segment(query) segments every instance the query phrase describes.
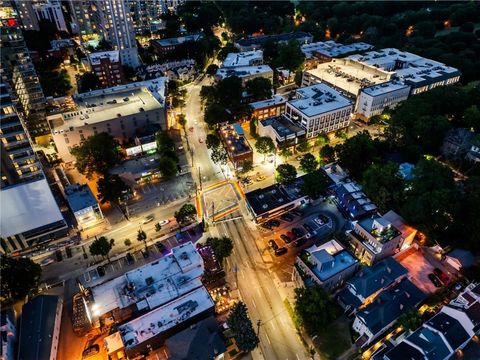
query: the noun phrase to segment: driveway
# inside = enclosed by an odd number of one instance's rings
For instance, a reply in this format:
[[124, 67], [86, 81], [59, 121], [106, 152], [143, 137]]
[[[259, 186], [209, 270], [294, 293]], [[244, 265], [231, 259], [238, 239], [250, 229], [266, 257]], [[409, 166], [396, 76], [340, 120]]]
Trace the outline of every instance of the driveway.
[[428, 274], [433, 272], [434, 266], [423, 256], [422, 252], [418, 250], [399, 261], [409, 272], [410, 280], [420, 289], [426, 294], [432, 293], [438, 290], [432, 283], [428, 278]]

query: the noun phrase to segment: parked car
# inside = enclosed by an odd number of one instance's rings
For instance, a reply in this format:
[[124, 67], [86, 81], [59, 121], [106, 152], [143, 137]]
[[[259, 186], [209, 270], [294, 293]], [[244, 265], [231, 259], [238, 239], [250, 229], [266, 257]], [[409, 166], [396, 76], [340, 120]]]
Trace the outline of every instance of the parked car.
[[249, 177], [244, 177], [246, 178], [242, 179], [242, 183], [248, 185], [252, 184], [253, 182], [253, 180]]
[[154, 215], [149, 215], [147, 216], [143, 219], [142, 224], [145, 224], [150, 222], [154, 220]]
[[268, 243], [271, 248], [276, 251], [279, 248], [276, 242], [272, 239], [273, 240], [269, 240]]
[[458, 284], [455, 284], [454, 288], [456, 291], [460, 291], [462, 288], [463, 287], [461, 283], [456, 283]]
[[135, 262], [135, 258], [133, 257], [131, 253], [127, 253], [126, 256], [126, 260], [128, 265], [130, 265], [134, 263]]
[[273, 219], [269, 221], [272, 226], [274, 227], [278, 227], [280, 226], [280, 222], [277, 220]]
[[283, 220], [288, 221], [286, 222], [291, 222], [293, 219], [293, 217], [288, 214], [283, 214], [279, 217]]
[[448, 284], [450, 280], [448, 276], [442, 270], [438, 268], [435, 268], [433, 272], [444, 284]]
[[280, 237], [285, 243], [289, 244], [292, 240], [290, 237], [285, 234], [281, 234]]
[[98, 344], [95, 344], [85, 349], [82, 353], [82, 359], [86, 359], [98, 354], [100, 352], [100, 348]]
[[294, 247], [299, 247], [303, 245], [307, 242], [307, 239], [306, 238], [302, 238], [297, 240], [293, 243]]
[[165, 249], [165, 245], [159, 241], [158, 240], [155, 244], [155, 245], [159, 252], [163, 252]]
[[292, 228], [292, 232], [295, 236], [296, 237], [298, 238], [304, 235], [303, 231], [299, 228]]
[[276, 256], [280, 256], [286, 254], [288, 252], [287, 248], [283, 247], [282, 247], [275, 250], [275, 254]]
[[105, 273], [105, 268], [103, 266], [99, 266], [98, 265], [97, 270], [99, 277], [101, 277], [105, 276], [106, 272]]
[[435, 287], [439, 288], [443, 285], [442, 284], [439, 279], [434, 273], [429, 273], [428, 276], [429, 280], [433, 283]]
[[313, 233], [313, 230], [309, 224], [305, 223], [302, 225], [305, 230], [310, 233]]
[[261, 175], [257, 176], [255, 180], [258, 182], [262, 181], [266, 179], [266, 176], [264, 175]]
[[40, 266], [43, 267], [47, 266], [53, 263], [54, 261], [55, 260], [51, 258], [47, 258], [45, 259], [40, 262]]
[[273, 228], [269, 221], [262, 223], [261, 226], [262, 227], [269, 230], [273, 230], [271, 229]]
[[163, 219], [165, 220], [161, 220], [159, 223], [160, 226], [163, 226], [169, 223], [170, 222], [169, 219]]
[[292, 241], [296, 239], [297, 237], [292, 231], [288, 231], [286, 234]]

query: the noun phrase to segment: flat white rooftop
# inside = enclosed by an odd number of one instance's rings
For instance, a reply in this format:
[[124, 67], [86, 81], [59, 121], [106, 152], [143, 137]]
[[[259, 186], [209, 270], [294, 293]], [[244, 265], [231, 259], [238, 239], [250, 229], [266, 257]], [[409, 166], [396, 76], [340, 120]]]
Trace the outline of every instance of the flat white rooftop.
[[192, 243], [188, 242], [172, 249], [172, 253], [160, 259], [128, 272], [121, 276], [91, 288], [95, 306], [94, 312], [99, 316], [118, 308], [124, 308], [136, 303], [138, 309], [152, 309], [168, 302], [202, 285], [200, 278], [204, 270], [203, 260]]
[[407, 52], [392, 48], [387, 48], [376, 51], [371, 51], [364, 54], [354, 54], [348, 58], [365, 65], [382, 69], [386, 71], [394, 71], [396, 76], [400, 79], [414, 84], [419, 83], [433, 79], [444, 77], [460, 75], [458, 69], [446, 65], [437, 61], [429, 59]]
[[369, 44], [363, 42], [353, 43], [348, 45], [344, 45], [331, 40], [323, 42], [318, 42], [307, 44], [301, 45], [301, 50], [305, 55], [308, 60], [314, 56], [314, 52], [318, 52], [324, 55], [331, 57], [338, 57], [355, 52], [359, 52], [368, 50], [373, 48], [373, 46]]
[[254, 110], [282, 104], [286, 103], [287, 100], [283, 97], [279, 95], [274, 95], [271, 99], [263, 100], [255, 102], [249, 104]]
[[259, 65], [257, 66], [242, 66], [231, 69], [221, 68], [217, 70], [216, 76], [222, 79], [233, 76], [236, 76], [240, 78], [247, 77], [259, 74], [273, 73], [273, 70], [267, 65]]
[[2, 189], [0, 192], [0, 204], [1, 214], [0, 219], [1, 223], [0, 236], [4, 238], [18, 234], [60, 221], [65, 221], [54, 198], [46, 179], [39, 180], [20, 184]]
[[89, 60], [91, 65], [96, 65], [100, 64], [101, 59], [106, 58], [110, 59], [111, 62], [118, 62], [120, 61], [119, 52], [118, 50], [114, 50], [110, 51], [96, 52], [88, 54]]
[[322, 83], [298, 89], [296, 93], [297, 98], [288, 102], [289, 104], [307, 117], [314, 117], [321, 114], [354, 105], [351, 101], [332, 88]]
[[379, 84], [369, 87], [363, 88], [362, 91], [363, 92], [367, 94], [372, 96], [376, 96], [387, 93], [403, 89], [408, 89], [411, 87], [410, 86], [399, 81], [390, 81], [383, 83]]
[[166, 77], [159, 77], [159, 78], [93, 91], [76, 95], [68, 99], [69, 103], [70, 109], [58, 115], [52, 115], [46, 118], [50, 120], [50, 125], [54, 133], [69, 129], [71, 127], [78, 127], [110, 120], [143, 112], [164, 108], [165, 106], [165, 95]]
[[214, 303], [208, 291], [203, 286], [163, 306], [158, 308], [119, 327], [119, 331], [125, 348], [131, 348], [155, 336], [160, 334], [177, 325], [197, 315], [214, 307]]
[[240, 53], [229, 53], [226, 57], [221, 66], [223, 68], [227, 68], [243, 66], [249, 66], [253, 64], [251, 63], [258, 62], [263, 62], [263, 52], [264, 51], [260, 50], [249, 51]]
[[363, 65], [346, 57], [345, 59], [333, 59], [331, 62], [319, 64], [316, 69], [306, 71], [310, 74], [333, 86], [342, 90], [356, 97], [361, 88], [383, 83], [389, 80], [394, 73], [373, 67]]

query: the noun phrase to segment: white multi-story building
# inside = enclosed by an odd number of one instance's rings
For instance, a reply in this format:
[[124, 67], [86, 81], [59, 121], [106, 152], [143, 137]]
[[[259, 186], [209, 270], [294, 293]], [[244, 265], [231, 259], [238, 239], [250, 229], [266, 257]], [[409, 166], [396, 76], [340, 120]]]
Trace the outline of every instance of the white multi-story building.
[[60, 1], [56, 0], [49, 0], [45, 1], [38, 1], [33, 4], [33, 8], [35, 13], [38, 20], [47, 20], [53, 23], [59, 31], [68, 31], [65, 20], [62, 10]]
[[263, 50], [254, 50], [240, 53], [229, 53], [226, 57], [221, 66], [223, 68], [233, 68], [245, 66], [255, 66], [263, 64]]
[[165, 94], [166, 78], [162, 77], [155, 79], [79, 94], [65, 100], [60, 105], [66, 110], [47, 116], [52, 132], [54, 141], [60, 156], [64, 161], [69, 162], [75, 160], [70, 153], [72, 148], [80, 144], [82, 140], [99, 133], [105, 132], [110, 134], [122, 143], [133, 137], [142, 129], [153, 125], [161, 129], [166, 129], [165, 100]]
[[393, 109], [400, 103], [409, 97], [411, 87], [408, 85], [398, 81], [392, 81], [368, 87], [362, 88], [357, 99], [356, 105], [355, 107], [357, 116], [365, 120], [370, 118], [373, 116], [381, 114], [386, 108]]
[[324, 84], [317, 84], [312, 86], [301, 88], [297, 90], [295, 99], [287, 102], [285, 115], [292, 121], [298, 124], [306, 130], [306, 135], [307, 139], [315, 137], [320, 134], [325, 133], [329, 133], [347, 127], [349, 124], [354, 103], [332, 88]]
[[261, 77], [268, 79], [273, 82], [273, 70], [267, 65], [259, 65], [257, 66], [241, 66], [233, 68], [219, 68], [215, 76], [215, 80], [219, 81], [232, 76], [236, 76], [240, 78], [243, 84], [250, 80]]

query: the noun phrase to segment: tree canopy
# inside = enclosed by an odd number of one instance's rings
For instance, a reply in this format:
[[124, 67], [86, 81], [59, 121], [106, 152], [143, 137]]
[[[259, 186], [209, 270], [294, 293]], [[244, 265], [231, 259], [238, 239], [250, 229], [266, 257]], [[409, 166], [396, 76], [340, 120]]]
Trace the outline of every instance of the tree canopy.
[[405, 331], [411, 330], [412, 331], [416, 330], [423, 322], [423, 320], [418, 310], [413, 310], [403, 314], [398, 318], [397, 323], [398, 325], [402, 326]]
[[283, 185], [288, 185], [294, 182], [296, 178], [297, 174], [297, 172], [294, 166], [290, 164], [282, 164], [277, 167], [276, 172], [276, 178], [277, 182]]
[[158, 163], [158, 168], [164, 178], [169, 179], [173, 178], [177, 175], [178, 169], [176, 161], [170, 156], [162, 156]]
[[192, 221], [195, 217], [197, 213], [195, 206], [191, 204], [184, 204], [179, 210], [175, 212], [174, 216], [176, 220], [179, 224], [185, 224]]
[[93, 72], [87, 72], [80, 76], [78, 83], [78, 89], [79, 93], [83, 93], [99, 89], [101, 88], [101, 84], [100, 80], [97, 75]]
[[303, 194], [312, 198], [316, 198], [323, 194], [329, 184], [328, 178], [323, 171], [317, 170], [307, 174], [307, 175], [303, 176], [303, 181], [301, 185], [301, 191]]
[[272, 82], [268, 79], [262, 77], [258, 77], [251, 80], [247, 81], [245, 85], [245, 89], [249, 95], [251, 95], [253, 99], [257, 101], [266, 99], [270, 99], [272, 95]]
[[89, 247], [89, 251], [92, 255], [97, 256], [95, 255], [101, 256], [108, 259], [108, 261], [110, 261], [109, 254], [115, 243], [114, 239], [110, 239], [110, 240], [103, 236], [97, 238], [93, 241]]
[[300, 323], [308, 333], [312, 336], [320, 332], [324, 331], [326, 326], [328, 325], [340, 315], [340, 310], [337, 304], [318, 284], [310, 287], [295, 288], [295, 303], [294, 310], [298, 317]]
[[0, 285], [2, 302], [7, 301], [22, 300], [25, 296], [34, 294], [36, 292], [39, 285], [42, 272], [41, 267], [28, 258], [12, 258], [1, 254], [0, 260], [1, 280]]
[[331, 145], [327, 144], [320, 149], [320, 159], [323, 164], [327, 164], [333, 162], [335, 159], [335, 150]]
[[105, 175], [97, 181], [97, 190], [102, 204], [108, 202], [117, 203], [124, 198], [125, 194], [131, 190], [125, 183], [116, 173], [112, 175]]
[[229, 238], [225, 236], [220, 238], [216, 237], [208, 237], [205, 244], [210, 246], [215, 254], [219, 263], [223, 265], [223, 260], [231, 255], [233, 248], [233, 241]]
[[310, 173], [314, 172], [317, 168], [318, 167], [318, 163], [315, 157], [315, 156], [310, 153], [306, 153], [308, 154], [303, 155], [301, 159], [300, 160], [300, 167], [302, 171], [306, 173]]
[[120, 146], [116, 140], [109, 134], [103, 132], [86, 138], [82, 143], [71, 150], [71, 154], [76, 158], [76, 168], [89, 179], [94, 173], [101, 174], [106, 174], [110, 168], [111, 168], [121, 160], [123, 156], [120, 150]]
[[227, 324], [232, 332], [239, 350], [246, 352], [252, 351], [258, 344], [259, 340], [248, 315], [247, 308], [245, 304], [241, 301], [236, 303], [230, 312], [227, 318]]
[[263, 137], [259, 137], [256, 139], [255, 148], [257, 152], [264, 155], [264, 159], [265, 159], [267, 154], [273, 153], [275, 150], [275, 146], [273, 141], [270, 137], [266, 136], [261, 136]]

